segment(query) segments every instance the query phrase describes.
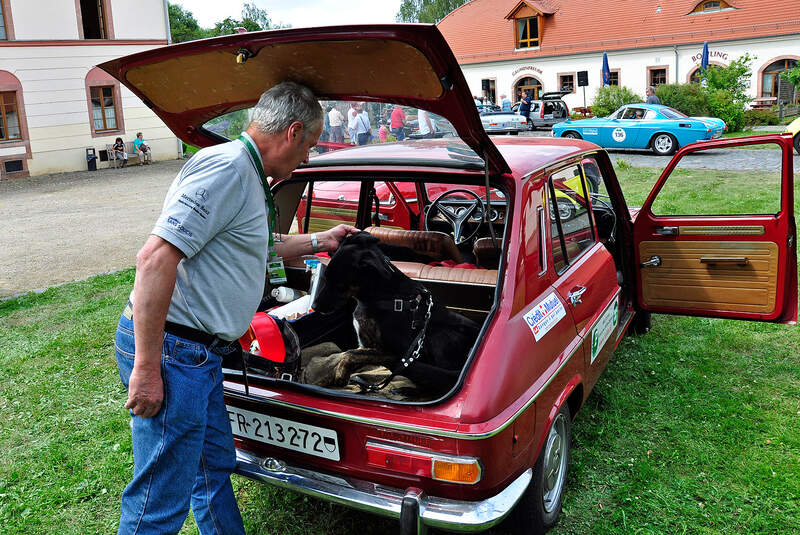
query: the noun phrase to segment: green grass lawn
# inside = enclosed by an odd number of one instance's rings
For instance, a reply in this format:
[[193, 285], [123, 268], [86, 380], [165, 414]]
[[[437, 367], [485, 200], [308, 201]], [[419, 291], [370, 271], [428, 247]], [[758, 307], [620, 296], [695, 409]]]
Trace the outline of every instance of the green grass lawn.
[[[571, 464], [563, 514], [553, 534], [628, 533], [800, 533], [800, 327], [655, 315], [650, 334], [625, 339], [575, 421]], [[58, 287], [0, 303], [0, 534], [103, 534], [115, 532], [120, 496], [133, 467], [125, 399], [112, 352], [115, 324], [134, 279], [130, 270]], [[249, 534], [353, 533], [376, 534], [396, 532], [393, 522], [261, 485], [236, 476], [233, 480]], [[691, 171], [702, 194], [688, 204], [702, 209], [711, 197], [750, 208], [760, 206], [754, 195], [768, 174]], [[659, 171], [636, 168], [619, 171], [630, 205], [641, 205]], [[183, 533], [197, 533], [190, 520]]]

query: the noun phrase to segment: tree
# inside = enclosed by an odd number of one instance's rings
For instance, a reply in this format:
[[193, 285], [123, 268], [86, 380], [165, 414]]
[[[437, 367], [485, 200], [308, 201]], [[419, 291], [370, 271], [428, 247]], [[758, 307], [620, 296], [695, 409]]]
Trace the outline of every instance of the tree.
[[227, 35], [236, 33], [236, 28], [241, 27], [248, 31], [258, 31], [284, 27], [288, 26], [278, 24], [274, 26], [266, 10], [259, 8], [254, 4], [246, 2], [243, 6], [241, 14], [241, 21], [228, 16], [223, 20], [215, 24], [215, 27], [209, 30], [212, 36]]
[[169, 18], [171, 38], [173, 43], [178, 43], [203, 38], [209, 36], [209, 31], [200, 27], [192, 12], [185, 10], [179, 5], [170, 3], [168, 7]]
[[400, 8], [396, 16], [397, 22], [411, 22], [436, 23], [452, 11], [468, 2], [468, 0], [402, 0]]
[[788, 70], [781, 73], [781, 77], [789, 82], [797, 88], [800, 89], [800, 64]]
[[599, 88], [595, 98], [592, 104], [592, 113], [598, 117], [604, 117], [609, 115], [617, 109], [625, 104], [638, 103], [643, 102], [643, 98], [625, 86], [608, 86]]
[[739, 102], [743, 105], [751, 99], [747, 95], [747, 91], [750, 85], [751, 69], [752, 57], [747, 53], [732, 61], [728, 66], [723, 66], [711, 65], [703, 74], [707, 81], [707, 86], [710, 93], [719, 90], [724, 90], [730, 93], [735, 101]]

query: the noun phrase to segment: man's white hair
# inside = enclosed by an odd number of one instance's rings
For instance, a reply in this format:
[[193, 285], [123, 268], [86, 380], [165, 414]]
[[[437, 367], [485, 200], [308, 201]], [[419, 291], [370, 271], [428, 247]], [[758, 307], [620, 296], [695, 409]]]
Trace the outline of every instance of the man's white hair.
[[304, 138], [319, 129], [323, 120], [323, 112], [318, 101], [311, 90], [304, 86], [293, 82], [283, 82], [264, 92], [253, 110], [250, 125], [255, 127], [264, 134], [275, 134], [288, 128], [293, 122], [298, 121], [304, 125]]

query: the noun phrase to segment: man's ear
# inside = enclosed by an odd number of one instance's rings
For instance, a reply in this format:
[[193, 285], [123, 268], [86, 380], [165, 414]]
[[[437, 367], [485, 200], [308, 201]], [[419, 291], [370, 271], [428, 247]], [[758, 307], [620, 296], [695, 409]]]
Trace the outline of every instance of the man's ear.
[[287, 130], [287, 134], [289, 141], [293, 144], [297, 144], [302, 140], [304, 133], [304, 127], [302, 122], [298, 121], [293, 121], [289, 126]]

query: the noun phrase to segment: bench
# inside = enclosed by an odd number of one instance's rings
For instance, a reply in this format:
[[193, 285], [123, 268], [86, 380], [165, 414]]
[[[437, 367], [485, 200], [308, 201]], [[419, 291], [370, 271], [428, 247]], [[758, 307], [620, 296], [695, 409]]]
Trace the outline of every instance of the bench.
[[[128, 164], [131, 165], [135, 163], [138, 165], [141, 164], [135, 150], [133, 142], [124, 142], [125, 152], [128, 156]], [[106, 150], [108, 154], [109, 167], [119, 168], [122, 164], [122, 160], [115, 158], [113, 148], [113, 144], [106, 144]]]
[[758, 110], [766, 110], [777, 104], [777, 97], [762, 97], [754, 99], [751, 105], [751, 109]]

